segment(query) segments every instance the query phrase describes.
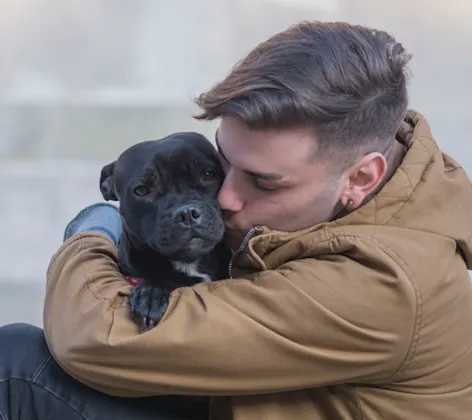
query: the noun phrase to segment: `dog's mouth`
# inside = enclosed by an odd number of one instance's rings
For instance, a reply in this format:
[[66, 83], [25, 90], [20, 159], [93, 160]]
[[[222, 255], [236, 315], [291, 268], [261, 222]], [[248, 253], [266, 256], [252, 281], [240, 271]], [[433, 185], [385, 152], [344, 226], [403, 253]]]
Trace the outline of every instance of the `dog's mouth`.
[[156, 244], [160, 253], [174, 260], [191, 261], [198, 259], [212, 251], [224, 237], [224, 227], [220, 229], [213, 227], [211, 231], [200, 229], [175, 229], [167, 240], [161, 237]]

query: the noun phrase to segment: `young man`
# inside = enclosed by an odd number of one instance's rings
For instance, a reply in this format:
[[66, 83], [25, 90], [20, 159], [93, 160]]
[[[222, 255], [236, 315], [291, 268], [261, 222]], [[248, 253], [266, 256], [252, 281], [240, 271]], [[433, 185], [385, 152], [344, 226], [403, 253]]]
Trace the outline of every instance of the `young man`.
[[[212, 419], [425, 420], [467, 420], [472, 412], [472, 289], [467, 270], [472, 265], [472, 191], [469, 179], [458, 163], [438, 149], [425, 118], [407, 107], [406, 66], [410, 58], [401, 45], [385, 32], [342, 23], [305, 22], [290, 28], [259, 45], [220, 83], [198, 98], [202, 119], [222, 119], [215, 138], [227, 176], [219, 195], [234, 249], [238, 249], [230, 279], [175, 291], [163, 320], [150, 333], [140, 334], [129, 316], [127, 297], [130, 289], [116, 266], [116, 245], [121, 229], [116, 209], [100, 205], [74, 220], [72, 234], [60, 248], [49, 265], [44, 317], [45, 337], [53, 358], [47, 353], [41, 333], [24, 326], [9, 326], [0, 336], [18, 354], [2, 364], [5, 391], [11, 398], [14, 374], [23, 379], [21, 401], [33, 408], [57, 397], [63, 406], [49, 411], [76, 418], [183, 418], [183, 414], [166, 417], [159, 405], [170, 394], [211, 396]], [[42, 346], [41, 357], [29, 351], [34, 360], [22, 377], [18, 359], [25, 358], [24, 347], [35, 340]], [[123, 397], [151, 397], [141, 401]]]

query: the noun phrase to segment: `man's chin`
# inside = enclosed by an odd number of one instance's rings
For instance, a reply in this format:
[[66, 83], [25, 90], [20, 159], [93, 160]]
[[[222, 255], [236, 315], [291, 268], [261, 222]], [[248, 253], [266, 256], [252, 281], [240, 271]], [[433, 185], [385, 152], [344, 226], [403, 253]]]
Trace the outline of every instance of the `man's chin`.
[[237, 250], [240, 246], [245, 236], [245, 233], [239, 230], [227, 229], [227, 238], [229, 245], [233, 250]]

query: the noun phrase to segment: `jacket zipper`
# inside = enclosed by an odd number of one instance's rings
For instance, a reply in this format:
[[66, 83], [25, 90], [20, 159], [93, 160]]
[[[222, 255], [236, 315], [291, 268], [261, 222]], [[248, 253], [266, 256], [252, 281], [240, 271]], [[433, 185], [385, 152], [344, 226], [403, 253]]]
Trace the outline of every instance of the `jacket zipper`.
[[262, 229], [259, 227], [252, 227], [247, 233], [241, 243], [241, 244], [237, 250], [235, 251], [230, 260], [228, 268], [228, 274], [230, 279], [232, 279], [232, 273], [233, 263], [235, 259], [244, 249], [248, 243], [251, 238], [258, 232]]

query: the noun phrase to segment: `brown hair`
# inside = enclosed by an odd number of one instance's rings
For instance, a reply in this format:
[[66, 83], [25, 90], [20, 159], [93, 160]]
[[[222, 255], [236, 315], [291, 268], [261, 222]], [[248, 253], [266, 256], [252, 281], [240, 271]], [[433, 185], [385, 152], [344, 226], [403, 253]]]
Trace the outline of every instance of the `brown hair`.
[[405, 116], [408, 104], [406, 67], [411, 57], [393, 37], [385, 32], [347, 23], [309, 21], [295, 25], [261, 43], [233, 68], [227, 77], [195, 100], [202, 112], [194, 118], [210, 120], [226, 116], [241, 118], [250, 129], [284, 129], [304, 126], [312, 127], [317, 138], [318, 152], [333, 155], [340, 158], [338, 163], [344, 166], [352, 164], [364, 153], [372, 151], [383, 151], [391, 143]]

